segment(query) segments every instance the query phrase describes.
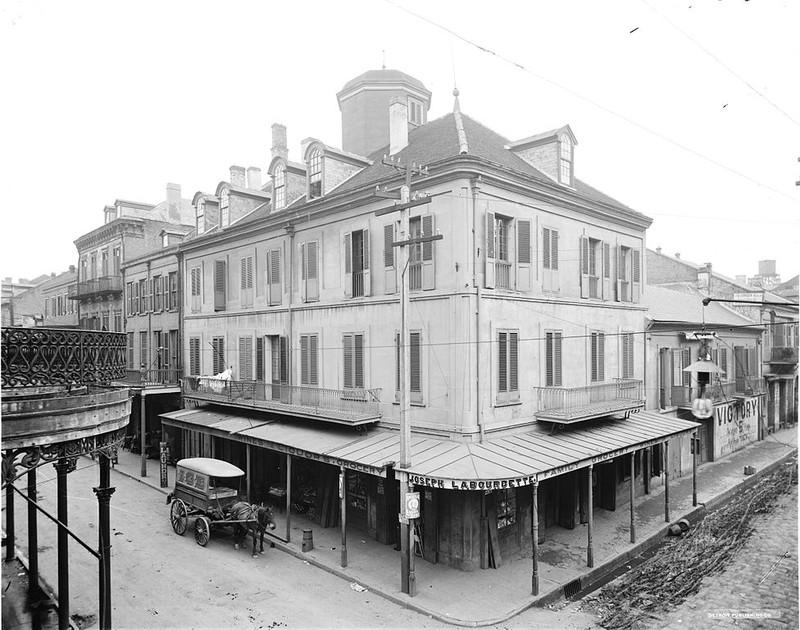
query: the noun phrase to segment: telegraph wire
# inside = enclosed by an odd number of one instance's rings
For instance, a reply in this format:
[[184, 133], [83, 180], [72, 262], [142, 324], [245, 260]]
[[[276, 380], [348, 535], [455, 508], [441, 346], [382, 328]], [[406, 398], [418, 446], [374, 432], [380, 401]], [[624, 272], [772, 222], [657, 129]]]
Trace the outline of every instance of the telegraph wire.
[[467, 38], [447, 27], [412, 11], [398, 4], [392, 0], [384, 0], [388, 3], [416, 18], [444, 31], [487, 54], [491, 55], [575, 97], [654, 136], [702, 159], [714, 165], [792, 201], [796, 201], [792, 196], [759, 181], [731, 167], [725, 165], [697, 151], [635, 121], [626, 116], [606, 107], [579, 93], [551, 79], [545, 77], [529, 69], [520, 63], [502, 55]]

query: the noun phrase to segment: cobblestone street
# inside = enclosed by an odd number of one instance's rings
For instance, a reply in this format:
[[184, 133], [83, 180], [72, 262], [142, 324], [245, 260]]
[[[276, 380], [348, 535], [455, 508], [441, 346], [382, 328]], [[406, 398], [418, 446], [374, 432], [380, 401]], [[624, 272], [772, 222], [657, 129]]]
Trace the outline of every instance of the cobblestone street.
[[739, 556], [720, 573], [706, 579], [699, 592], [689, 598], [671, 612], [658, 626], [666, 630], [682, 630], [688, 628], [729, 628], [733, 626], [744, 628], [798, 628], [798, 548], [797, 535], [798, 497], [797, 486], [793, 486], [789, 494], [784, 495], [773, 512], [758, 519], [754, 532], [743, 548]]

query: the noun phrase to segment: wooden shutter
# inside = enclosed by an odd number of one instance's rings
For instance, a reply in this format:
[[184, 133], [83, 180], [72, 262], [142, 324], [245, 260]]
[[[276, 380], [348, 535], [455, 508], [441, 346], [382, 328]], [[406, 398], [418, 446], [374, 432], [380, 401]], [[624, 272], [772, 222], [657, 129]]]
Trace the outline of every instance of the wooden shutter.
[[683, 368], [688, 367], [691, 362], [691, 348], [684, 348], [682, 351], [681, 372], [683, 376], [682, 383], [684, 387], [691, 387], [691, 372], [683, 372]]
[[517, 221], [517, 235], [518, 239], [517, 248], [517, 289], [521, 291], [527, 291], [531, 289], [532, 283], [532, 271], [531, 262], [532, 258], [531, 239], [531, 221], [526, 219], [521, 219]]
[[306, 335], [301, 335], [300, 340], [301, 362], [301, 372], [300, 379], [301, 385], [309, 385], [309, 342], [308, 344], [309, 337]]
[[217, 260], [214, 263], [214, 305], [215, 311], [220, 311], [225, 310], [226, 295], [225, 276], [226, 266], [225, 261]]
[[623, 285], [625, 270], [623, 246], [617, 245], [616, 250], [617, 256], [617, 269], [616, 292], [616, 301], [623, 301]]
[[346, 232], [343, 236], [344, 269], [344, 293], [346, 297], [352, 297], [352, 290], [353, 278], [352, 274], [353, 270], [352, 259], [352, 236], [350, 232]]
[[631, 249], [631, 256], [632, 259], [631, 264], [632, 268], [631, 289], [631, 301], [637, 303], [641, 301], [641, 265], [640, 250], [636, 249]]
[[362, 388], [365, 386], [364, 375], [364, 345], [363, 334], [355, 334], [353, 337], [354, 367], [354, 386], [357, 388]]
[[584, 236], [580, 238], [580, 297], [585, 298], [589, 297], [589, 238]]
[[239, 337], [239, 380], [252, 380], [252, 337]]
[[[435, 288], [435, 268], [434, 263], [435, 243], [432, 241], [422, 243], [422, 290], [429, 290]], [[435, 226], [434, 221], [434, 217], [431, 213], [421, 216], [421, 235], [424, 237], [434, 235]]]
[[306, 299], [310, 301], [319, 299], [319, 241], [309, 241], [306, 245], [307, 268], [306, 291]]
[[421, 350], [420, 346], [421, 336], [421, 332], [411, 332], [410, 335], [410, 391], [417, 393], [421, 393]]
[[280, 384], [287, 384], [289, 380], [289, 370], [288, 361], [289, 357], [288, 346], [288, 341], [286, 337], [283, 336], [279, 338], [280, 368]]
[[256, 339], [256, 367], [255, 380], [262, 382], [265, 380], [265, 366], [264, 343], [264, 337], [259, 335]]
[[560, 332], [556, 332], [553, 339], [554, 343], [554, 348], [553, 355], [554, 359], [553, 376], [553, 385], [559, 387], [562, 385], [562, 335]]
[[251, 256], [241, 257], [240, 264], [240, 301], [242, 307], [252, 306], [253, 302], [253, 260]]
[[720, 348], [719, 353], [719, 367], [723, 370], [724, 374], [721, 376], [725, 380], [730, 380], [728, 372], [727, 348]]
[[268, 305], [278, 305], [282, 303], [281, 284], [281, 262], [280, 249], [277, 248], [267, 251], [267, 272], [268, 294]]
[[307, 302], [307, 279], [308, 275], [307, 264], [307, 257], [306, 242], [300, 244], [301, 274], [301, 280], [300, 284], [301, 294], [301, 302]]
[[[550, 251], [551, 265], [551, 269], [556, 272], [559, 268], [559, 234], [557, 230], [551, 230], [551, 247]], [[558, 290], [558, 285], [556, 279], [554, 286], [554, 290]], [[553, 277], [557, 279], [557, 275]]]
[[498, 392], [503, 393], [508, 392], [508, 351], [507, 332], [498, 332]]
[[511, 332], [508, 339], [509, 349], [509, 372], [508, 376], [509, 382], [509, 392], [518, 392], [518, 340], [519, 334], [516, 332]]
[[602, 382], [605, 380], [604, 372], [605, 362], [604, 340], [605, 336], [604, 333], [598, 333], [598, 380]]
[[486, 215], [485, 228], [486, 239], [485, 246], [486, 257], [485, 262], [485, 288], [495, 288], [495, 265], [496, 261], [495, 234], [495, 214], [487, 211]]
[[364, 229], [362, 232], [362, 254], [363, 258], [362, 263], [363, 291], [363, 295], [367, 296], [371, 295], [370, 253], [370, 234], [368, 229]]
[[397, 289], [396, 273], [395, 266], [395, 250], [393, 244], [395, 240], [395, 222], [384, 225], [384, 267], [385, 271], [384, 278], [385, 293], [390, 294], [395, 293]]
[[605, 242], [601, 242], [602, 258], [602, 296], [604, 300], [608, 300], [612, 299], [611, 290], [611, 279], [610, 244]]
[[309, 351], [310, 355], [309, 360], [309, 383], [312, 385], [319, 385], [318, 372], [318, 335], [309, 335]]
[[343, 337], [343, 350], [344, 368], [343, 372], [344, 388], [354, 388], [353, 359], [353, 334], [345, 334]]

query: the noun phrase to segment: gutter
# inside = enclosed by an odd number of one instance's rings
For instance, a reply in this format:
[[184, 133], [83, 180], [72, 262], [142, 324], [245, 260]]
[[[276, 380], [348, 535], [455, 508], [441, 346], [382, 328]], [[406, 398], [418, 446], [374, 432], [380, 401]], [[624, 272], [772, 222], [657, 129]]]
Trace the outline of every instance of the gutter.
[[476, 342], [475, 401], [476, 418], [480, 442], [484, 442], [484, 427], [482, 421], [480, 376], [482, 347], [480, 342], [481, 332], [481, 313], [482, 291], [481, 284], [478, 280], [477, 269], [479, 254], [477, 231], [477, 200], [480, 188], [480, 178], [470, 180], [472, 213], [472, 280], [473, 286], [476, 290], [476, 332], [475, 336]]

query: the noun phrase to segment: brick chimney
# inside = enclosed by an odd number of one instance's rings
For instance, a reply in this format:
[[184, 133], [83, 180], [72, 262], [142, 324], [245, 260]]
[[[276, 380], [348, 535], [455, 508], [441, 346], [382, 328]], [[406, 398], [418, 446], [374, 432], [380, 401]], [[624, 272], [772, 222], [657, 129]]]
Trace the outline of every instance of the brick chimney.
[[285, 125], [278, 123], [273, 123], [271, 128], [272, 130], [272, 137], [271, 158], [280, 157], [287, 162], [288, 160], [287, 131]]
[[656, 253], [661, 254], [662, 249], [660, 246], [656, 248]]
[[705, 263], [703, 267], [698, 268], [697, 273], [697, 288], [707, 294], [710, 294], [711, 290], [712, 276], [712, 263]]
[[675, 259], [680, 259], [680, 253], [679, 252], [675, 253]]
[[76, 266], [74, 265], [69, 265], [69, 272], [74, 273], [76, 270]]
[[242, 188], [246, 188], [246, 183], [245, 168], [240, 166], [234, 166], [236, 165], [230, 167], [230, 184], [236, 187]]
[[405, 148], [408, 144], [408, 110], [406, 102], [395, 96], [390, 103], [389, 110], [389, 123], [390, 149], [389, 154], [393, 155]]
[[255, 190], [261, 190], [261, 169], [257, 167], [248, 167], [246, 172], [247, 178], [247, 188]]
[[168, 214], [168, 220], [172, 223], [181, 223], [181, 185], [173, 183], [168, 183], [166, 189], [166, 199]]

